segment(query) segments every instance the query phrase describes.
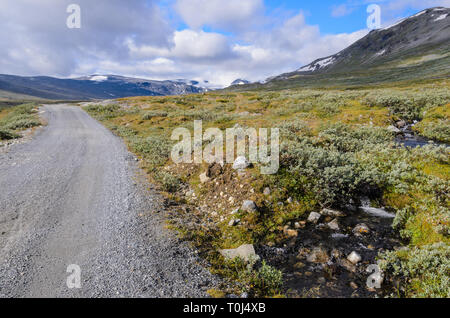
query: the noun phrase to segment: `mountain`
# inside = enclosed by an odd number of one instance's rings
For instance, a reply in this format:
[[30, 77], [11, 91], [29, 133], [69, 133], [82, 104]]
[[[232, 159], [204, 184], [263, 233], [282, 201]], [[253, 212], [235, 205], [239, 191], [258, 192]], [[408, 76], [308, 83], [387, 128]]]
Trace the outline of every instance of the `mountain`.
[[251, 84], [250, 83], [250, 82], [246, 80], [240, 79], [236, 79], [238, 80], [233, 81], [230, 86], [241, 85]]
[[155, 96], [178, 95], [203, 92], [207, 89], [182, 81], [159, 81], [111, 75], [94, 75], [71, 79], [62, 79], [42, 76], [32, 77], [25, 77], [10, 75], [0, 75], [0, 91], [9, 93], [14, 95], [57, 100], [81, 100], [104, 99], [118, 98], [136, 96]]
[[424, 10], [408, 18], [403, 19], [388, 27], [372, 31], [367, 35], [347, 48], [336, 54], [318, 59], [307, 65], [293, 72], [284, 74], [267, 79], [263, 85], [251, 85], [255, 87], [274, 88], [288, 88], [292, 86], [304, 86], [308, 87], [321, 86], [349, 86], [368, 85], [386, 82], [406, 81], [439, 78], [448, 78], [450, 74], [450, 8], [437, 7]]

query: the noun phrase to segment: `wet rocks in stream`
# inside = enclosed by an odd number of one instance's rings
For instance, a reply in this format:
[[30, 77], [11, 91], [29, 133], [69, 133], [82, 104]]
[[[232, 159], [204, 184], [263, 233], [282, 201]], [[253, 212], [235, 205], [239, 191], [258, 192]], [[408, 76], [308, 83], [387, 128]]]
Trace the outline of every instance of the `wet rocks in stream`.
[[385, 250], [391, 250], [400, 245], [400, 241], [391, 226], [393, 218], [385, 218], [365, 213], [360, 209], [356, 211], [339, 211], [326, 209], [318, 213], [308, 214], [305, 226], [296, 229], [297, 236], [288, 236], [284, 248], [264, 246], [258, 248], [257, 253], [270, 264], [282, 270], [284, 274], [286, 294], [290, 297], [316, 296], [321, 297], [369, 297], [382, 296], [382, 290], [375, 290], [368, 288], [366, 283], [370, 274], [366, 269], [372, 264], [376, 264], [376, 258], [379, 252]]

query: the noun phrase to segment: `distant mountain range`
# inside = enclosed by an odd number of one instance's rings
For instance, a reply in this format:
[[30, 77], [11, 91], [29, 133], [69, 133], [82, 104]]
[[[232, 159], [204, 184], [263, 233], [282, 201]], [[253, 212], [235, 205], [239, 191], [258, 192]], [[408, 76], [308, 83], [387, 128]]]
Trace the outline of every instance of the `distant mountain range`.
[[62, 79], [42, 76], [32, 77], [26, 77], [10, 75], [0, 75], [0, 99], [4, 94], [4, 97], [19, 96], [23, 99], [33, 99], [38, 98], [54, 100], [79, 100], [108, 99], [135, 96], [155, 96], [176, 95], [205, 92], [207, 89], [200, 86], [200, 82], [186, 80], [164, 81], [159, 81], [111, 75], [96, 75], [89, 76], [72, 79]]
[[251, 82], [246, 80], [240, 79], [236, 79], [238, 80], [233, 81], [230, 86], [239, 85], [243, 85], [250, 84]]
[[408, 18], [403, 19], [388, 27], [372, 31], [366, 36], [337, 54], [318, 59], [296, 71], [269, 78], [262, 84], [254, 84], [241, 86], [236, 89], [265, 88], [285, 88], [301, 86], [309, 87], [320, 86], [330, 86], [367, 85], [386, 82], [404, 81], [420, 79], [443, 78], [450, 78], [450, 8], [437, 7], [424, 10]]

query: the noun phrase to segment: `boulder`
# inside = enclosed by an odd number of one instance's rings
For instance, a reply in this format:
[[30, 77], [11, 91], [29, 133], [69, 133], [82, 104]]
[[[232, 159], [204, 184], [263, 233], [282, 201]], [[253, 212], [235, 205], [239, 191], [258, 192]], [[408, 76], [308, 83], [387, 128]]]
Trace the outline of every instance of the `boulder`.
[[255, 212], [257, 211], [257, 207], [254, 201], [249, 200], [245, 200], [242, 205], [241, 210], [245, 211], [246, 212]]
[[366, 224], [362, 223], [357, 225], [356, 225], [354, 229], [353, 228], [353, 233], [356, 235], [362, 234], [366, 234], [370, 233], [370, 229]]
[[319, 220], [321, 216], [322, 215], [316, 212], [311, 212], [307, 220], [308, 222], [316, 224]]
[[232, 168], [235, 170], [242, 170], [247, 168], [251, 165], [250, 164], [246, 158], [247, 157], [242, 156], [238, 156], [240, 157], [237, 157], [233, 164]]
[[207, 172], [207, 176], [210, 178], [215, 178], [223, 174], [223, 169], [221, 164], [217, 163], [213, 163], [209, 165]]
[[355, 265], [361, 261], [362, 259], [362, 258], [357, 252], [353, 251], [352, 253], [347, 256], [347, 260], [351, 262], [351, 263]]
[[325, 216], [336, 217], [343, 217], [347, 215], [343, 212], [331, 209], [323, 209], [320, 213]]
[[401, 133], [401, 130], [396, 127], [391, 125], [392, 126], [388, 126], [387, 129], [392, 132], [397, 134]]
[[397, 122], [396, 121], [396, 126], [401, 129], [402, 128], [406, 127], [407, 125], [406, 121], [402, 120], [401, 120]]
[[327, 224], [328, 228], [332, 230], [337, 231], [340, 229], [339, 224], [337, 220], [338, 219], [333, 219], [332, 221]]
[[246, 262], [254, 262], [259, 260], [260, 259], [258, 255], [256, 253], [253, 245], [249, 244], [245, 244], [235, 249], [224, 249], [220, 250], [221, 255], [225, 257], [226, 259], [231, 260], [236, 258], [240, 258]]

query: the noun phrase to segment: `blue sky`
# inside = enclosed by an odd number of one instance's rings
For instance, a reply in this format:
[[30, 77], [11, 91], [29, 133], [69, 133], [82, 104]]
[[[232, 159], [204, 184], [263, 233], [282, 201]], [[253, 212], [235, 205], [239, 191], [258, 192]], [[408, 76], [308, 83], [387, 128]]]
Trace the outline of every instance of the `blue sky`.
[[[0, 5], [0, 20], [4, 21], [0, 30], [0, 42], [9, 44], [0, 46], [0, 73], [23, 75], [45, 75], [61, 77], [72, 77], [93, 74], [115, 74], [161, 80], [168, 79], [193, 79], [201, 82], [207, 80], [214, 87], [225, 87], [238, 78], [254, 81], [264, 80], [268, 77], [295, 70], [319, 58], [333, 55], [368, 34], [366, 8], [371, 4], [378, 4], [381, 9], [381, 23], [385, 26], [427, 8], [438, 6], [450, 7], [450, 0], [214, 0], [52, 0], [40, 1], [18, 0], [1, 0]], [[81, 7], [81, 29], [68, 29], [65, 22], [68, 17], [66, 7], [75, 2]]]

